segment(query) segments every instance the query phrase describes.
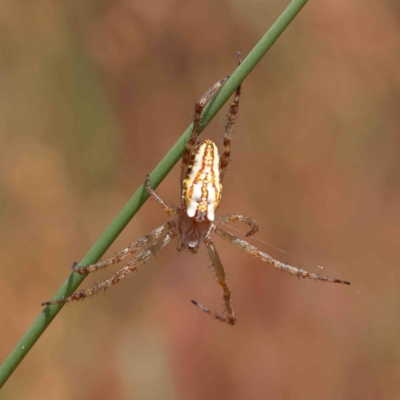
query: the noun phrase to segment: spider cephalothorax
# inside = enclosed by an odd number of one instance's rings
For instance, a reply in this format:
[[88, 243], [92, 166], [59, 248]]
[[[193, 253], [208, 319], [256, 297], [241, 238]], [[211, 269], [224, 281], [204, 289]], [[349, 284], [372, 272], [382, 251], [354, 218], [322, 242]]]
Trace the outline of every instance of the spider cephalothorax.
[[[93, 272], [119, 262], [129, 255], [144, 249], [131, 261], [111, 278], [88, 289], [77, 291], [68, 297], [42, 303], [42, 305], [49, 305], [69, 302], [90, 297], [101, 290], [118, 283], [129, 273], [135, 270], [169, 243], [175, 237], [179, 237], [178, 250], [187, 249], [195, 253], [203, 241], [205, 244], [214, 268], [219, 283], [223, 290], [223, 295], [227, 315], [223, 316], [211, 311], [199, 303], [192, 301], [198, 307], [216, 319], [234, 325], [236, 318], [231, 301], [231, 293], [226, 278], [224, 269], [211, 237], [212, 234], [216, 234], [251, 255], [278, 269], [300, 277], [349, 285], [349, 282], [316, 274], [279, 262], [246, 241], [215, 225], [217, 223], [242, 222], [248, 225], [251, 229], [245, 236], [250, 237], [257, 232], [258, 226], [250, 219], [242, 215], [233, 214], [216, 218], [215, 213], [221, 200], [222, 183], [229, 161], [231, 144], [232, 128], [239, 109], [240, 85], [236, 90], [234, 99], [230, 106], [223, 142], [224, 151], [220, 154], [215, 143], [209, 139], [199, 143], [195, 143], [198, 138], [202, 109], [228, 79], [224, 78], [214, 84], [200, 99], [196, 104], [192, 132], [182, 157], [181, 182], [181, 208], [168, 206], [151, 187], [148, 175], [145, 184], [148, 194], [159, 203], [165, 212], [176, 217], [143, 237], [132, 243], [128, 247], [117, 253], [111, 258], [86, 267], [73, 265], [74, 271], [81, 274]], [[240, 65], [241, 59], [238, 53]]]

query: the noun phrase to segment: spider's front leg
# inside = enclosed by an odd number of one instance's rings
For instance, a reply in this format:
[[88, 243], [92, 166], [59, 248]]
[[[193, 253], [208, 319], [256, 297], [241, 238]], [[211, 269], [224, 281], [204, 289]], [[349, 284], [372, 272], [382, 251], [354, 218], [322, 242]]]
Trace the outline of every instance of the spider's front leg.
[[350, 282], [326, 276], [322, 276], [318, 274], [312, 273], [306, 270], [300, 268], [294, 267], [276, 260], [266, 253], [260, 251], [255, 247], [249, 243], [243, 240], [238, 238], [234, 235], [227, 231], [223, 229], [215, 227], [214, 232], [223, 238], [241, 249], [248, 254], [260, 259], [268, 264], [273, 267], [283, 271], [287, 272], [300, 278], [300, 277], [329, 282], [350, 285]]
[[216, 249], [210, 237], [205, 237], [204, 242], [206, 246], [214, 268], [219, 283], [223, 290], [223, 297], [228, 315], [227, 317], [222, 316], [210, 310], [192, 299], [192, 303], [211, 316], [216, 319], [220, 321], [225, 322], [231, 325], [235, 325], [236, 321], [236, 318], [231, 301], [231, 293], [227, 281], [225, 272], [222, 264]]
[[[72, 269], [79, 274], [84, 274], [98, 271], [98, 270], [121, 262], [126, 256], [134, 254], [142, 248], [152, 243], [153, 241], [158, 239], [164, 228], [164, 225], [149, 233], [149, 234], [128, 245], [127, 247], [110, 258], [88, 266], [78, 266], [76, 262], [72, 265]], [[179, 208], [175, 207], [169, 207], [157, 194], [151, 187], [149, 174], [146, 177], [145, 186], [150, 196], [156, 200], [167, 214], [171, 215], [175, 215], [179, 212]]]
[[55, 300], [43, 302], [41, 306], [46, 306], [72, 302], [90, 297], [102, 290], [104, 290], [113, 285], [117, 284], [128, 274], [138, 269], [138, 267], [147, 261], [170, 242], [176, 235], [174, 221], [170, 221], [161, 227], [161, 232], [158, 239], [149, 247], [140, 253], [122, 269], [114, 274], [111, 278], [104, 281], [87, 289], [74, 292], [73, 294], [67, 297]]
[[99, 270], [118, 263], [122, 261], [126, 257], [134, 254], [139, 250], [144, 247], [150, 244], [159, 238], [163, 231], [168, 223], [157, 228], [148, 234], [134, 242], [130, 244], [124, 249], [116, 253], [113, 257], [88, 266], [78, 266], [76, 262], [72, 265], [72, 269], [79, 274], [83, 274], [95, 272]]

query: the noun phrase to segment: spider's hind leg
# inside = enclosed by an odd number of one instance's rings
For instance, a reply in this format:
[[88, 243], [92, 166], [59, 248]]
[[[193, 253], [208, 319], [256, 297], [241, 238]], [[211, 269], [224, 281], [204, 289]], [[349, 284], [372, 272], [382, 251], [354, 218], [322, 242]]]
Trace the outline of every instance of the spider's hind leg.
[[199, 130], [201, 123], [201, 115], [204, 108], [221, 87], [222, 87], [229, 77], [226, 77], [219, 80], [209, 89], [202, 96], [195, 104], [194, 117], [192, 130], [191, 135], [187, 143], [182, 157], [181, 178], [181, 183], [183, 182], [186, 176], [189, 165], [193, 154], [193, 150], [196, 144], [196, 141], [199, 134]]
[[[229, 110], [227, 122], [225, 128], [224, 140], [223, 143], [224, 147], [224, 151], [221, 155], [220, 160], [220, 171], [221, 181], [223, 181], [224, 176], [226, 172], [230, 159], [231, 145], [231, 141], [233, 130], [233, 126], [235, 122], [239, 109], [239, 104], [241, 89], [241, 85], [239, 85], [236, 90], [233, 102], [231, 104]], [[240, 52], [238, 52], [238, 65], [241, 65], [242, 60]]]

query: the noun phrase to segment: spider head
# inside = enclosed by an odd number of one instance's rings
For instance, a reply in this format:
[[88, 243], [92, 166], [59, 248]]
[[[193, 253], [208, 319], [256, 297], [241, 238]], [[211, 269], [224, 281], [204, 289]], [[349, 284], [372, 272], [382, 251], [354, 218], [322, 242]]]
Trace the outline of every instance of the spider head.
[[196, 222], [213, 221], [215, 217], [215, 211], [220, 203], [221, 197], [222, 185], [220, 179], [220, 158], [217, 146], [212, 140], [205, 140], [196, 147], [190, 162], [186, 176], [183, 182], [182, 199], [182, 207], [189, 218], [193, 218]]
[[181, 237], [180, 246], [178, 247], [187, 249], [195, 253], [197, 252], [200, 245], [204, 238], [209, 234], [211, 229], [214, 225], [211, 221], [205, 220], [206, 221], [197, 222], [195, 219], [188, 216], [186, 210], [181, 210], [178, 219], [178, 229]]

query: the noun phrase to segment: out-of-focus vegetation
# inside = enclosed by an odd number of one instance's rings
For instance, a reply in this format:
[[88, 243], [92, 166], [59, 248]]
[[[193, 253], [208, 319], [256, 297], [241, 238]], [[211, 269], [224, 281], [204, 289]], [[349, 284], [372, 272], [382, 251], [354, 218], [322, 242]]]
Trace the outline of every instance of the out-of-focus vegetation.
[[[236, 126], [232, 157], [219, 214], [242, 213], [257, 219], [261, 227], [259, 239], [287, 252], [283, 253], [255, 239], [253, 244], [289, 263], [353, 282], [351, 288], [291, 279], [250, 258], [217, 239], [217, 245], [228, 273], [240, 322], [232, 329], [209, 319], [189, 302], [193, 298], [216, 310], [221, 306], [221, 290], [213, 279], [205, 250], [195, 257], [168, 248], [141, 271], [97, 298], [65, 308], [15, 373], [3, 391], [6, 399], [134, 398], [193, 399], [291, 398], [395, 399], [400, 350], [396, 340], [399, 327], [397, 289], [399, 281], [397, 240], [400, 223], [398, 168], [398, 114], [400, 31], [396, 1], [311, 1], [244, 84], [239, 121]], [[65, 279], [73, 260], [79, 260], [190, 121], [194, 101], [217, 79], [234, 70], [237, 49], [245, 55], [288, 3], [231, 1], [209, 2], [158, 1], [139, 3], [117, 0], [55, 3], [47, 0], [29, 4], [20, 0], [2, 2], [0, 52], [1, 89], [0, 228], [0, 296], [2, 305], [0, 359], [4, 359], [40, 311], [40, 303], [52, 296]], [[148, 202], [108, 254], [143, 235], [166, 219], [156, 204]], [[167, 202], [179, 204], [179, 172], [174, 170], [158, 190]], [[220, 141], [225, 117], [222, 112], [203, 135]], [[111, 274], [112, 270], [86, 279], [86, 286]]]

